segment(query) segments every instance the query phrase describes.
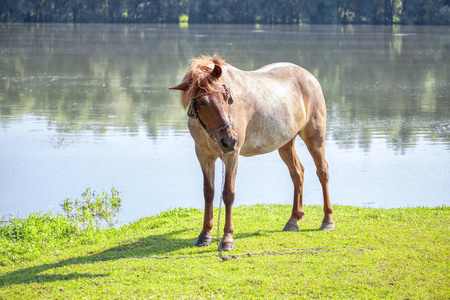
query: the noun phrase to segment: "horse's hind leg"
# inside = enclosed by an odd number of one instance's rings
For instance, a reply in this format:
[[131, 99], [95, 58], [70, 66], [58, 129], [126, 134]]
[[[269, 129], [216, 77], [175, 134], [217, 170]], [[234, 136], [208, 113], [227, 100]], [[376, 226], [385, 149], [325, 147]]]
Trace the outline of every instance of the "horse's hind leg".
[[324, 143], [326, 126], [326, 122], [317, 122], [317, 119], [316, 122], [308, 124], [305, 127], [300, 133], [301, 138], [303, 139], [313, 159], [316, 166], [316, 172], [322, 186], [324, 206], [323, 205], [324, 216], [320, 230], [325, 230], [330, 231], [334, 230], [335, 225], [332, 216], [333, 210], [329, 195], [328, 182], [329, 180], [328, 165], [325, 159], [325, 152]]
[[297, 154], [295, 150], [295, 138], [288, 143], [282, 147], [278, 150], [281, 157], [287, 166], [289, 170], [292, 181], [294, 185], [294, 199], [293, 204], [292, 213], [290, 218], [284, 227], [282, 231], [297, 231], [298, 229], [297, 221], [303, 218], [304, 214], [303, 203], [303, 190], [304, 168], [300, 162]]

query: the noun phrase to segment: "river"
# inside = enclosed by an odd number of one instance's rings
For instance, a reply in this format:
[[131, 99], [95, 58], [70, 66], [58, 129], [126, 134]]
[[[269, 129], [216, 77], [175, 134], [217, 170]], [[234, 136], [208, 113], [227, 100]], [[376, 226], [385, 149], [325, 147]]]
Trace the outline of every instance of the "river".
[[[252, 70], [273, 62], [286, 61], [298, 64], [313, 73], [320, 81], [327, 101], [328, 117], [326, 155], [330, 168], [330, 196], [333, 204], [387, 208], [450, 205], [450, 27], [374, 26], [201, 25], [59, 24], [0, 24], [0, 212], [3, 216], [24, 217], [33, 212], [61, 212], [59, 205], [66, 197], [80, 199], [85, 187], [102, 192], [114, 187], [121, 192], [122, 206], [118, 221], [123, 224], [176, 207], [203, 207], [202, 176], [194, 151], [194, 144], [187, 129], [187, 117], [179, 102], [179, 92], [167, 90], [180, 82], [189, 65], [188, 60], [201, 54], [217, 52], [230, 63], [243, 70]], [[236, 188], [236, 205], [267, 204], [292, 204], [293, 190], [288, 171], [276, 152], [270, 154], [240, 159]], [[312, 159], [299, 138], [295, 146], [305, 169], [304, 204], [322, 205], [321, 191]], [[220, 186], [220, 165], [216, 164], [216, 185]]]

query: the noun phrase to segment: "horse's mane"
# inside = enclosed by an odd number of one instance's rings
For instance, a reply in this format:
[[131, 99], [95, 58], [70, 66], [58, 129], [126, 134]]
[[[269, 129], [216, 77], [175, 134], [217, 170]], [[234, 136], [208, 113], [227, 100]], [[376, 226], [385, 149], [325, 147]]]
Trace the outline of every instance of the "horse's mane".
[[215, 65], [222, 66], [226, 64], [226, 61], [220, 57], [216, 52], [213, 57], [207, 55], [203, 55], [199, 57], [190, 60], [191, 66], [182, 81], [189, 84], [188, 88], [182, 92], [181, 97], [181, 102], [185, 110], [189, 106], [191, 99], [197, 93], [199, 89], [206, 93], [214, 91], [219, 91], [217, 85], [218, 78], [210, 75], [213, 70]]

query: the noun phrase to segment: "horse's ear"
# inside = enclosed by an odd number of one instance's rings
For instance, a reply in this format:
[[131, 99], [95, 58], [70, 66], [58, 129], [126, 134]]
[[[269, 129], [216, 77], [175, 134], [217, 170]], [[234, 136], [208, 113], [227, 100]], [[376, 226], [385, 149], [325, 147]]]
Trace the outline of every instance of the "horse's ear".
[[215, 78], [219, 78], [222, 74], [222, 70], [221, 66], [217, 65], [215, 65], [213, 71], [212, 69], [211, 75], [215, 77]]
[[189, 85], [189, 83], [187, 82], [182, 82], [182, 83], [174, 87], [168, 88], [171, 90], [175, 90], [186, 91], [188, 89]]

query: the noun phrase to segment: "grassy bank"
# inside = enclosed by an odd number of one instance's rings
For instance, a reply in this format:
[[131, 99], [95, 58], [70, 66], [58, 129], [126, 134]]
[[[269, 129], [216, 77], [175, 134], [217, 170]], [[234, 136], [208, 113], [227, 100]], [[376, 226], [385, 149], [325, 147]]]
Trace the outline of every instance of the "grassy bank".
[[[217, 257], [169, 259], [152, 259], [148, 256], [183, 256], [217, 254], [216, 245], [200, 249], [191, 247], [201, 228], [203, 214], [199, 209], [178, 209], [165, 212], [116, 229], [92, 230], [81, 233], [73, 229], [61, 232], [49, 225], [34, 235], [56, 231], [54, 240], [50, 233], [38, 244], [34, 238], [27, 241], [17, 239], [13, 245], [2, 235], [0, 245], [2, 256], [0, 263], [0, 299], [32, 299], [36, 298], [69, 299], [123, 299], [174, 298], [201, 299], [222, 298], [227, 299], [343, 298], [448, 299], [450, 295], [450, 207], [394, 209], [378, 209], [335, 206], [336, 231], [332, 232], [317, 231], [322, 217], [321, 206], [306, 206], [306, 220], [300, 223], [299, 233], [281, 232], [290, 212], [290, 206], [267, 205], [237, 207], [234, 211], [236, 249], [230, 253], [235, 255], [267, 250], [321, 248], [317, 251], [307, 251], [301, 254], [279, 255], [261, 255], [225, 261]], [[14, 245], [27, 249], [21, 252]]]

